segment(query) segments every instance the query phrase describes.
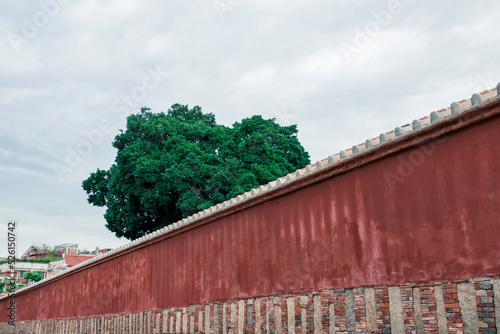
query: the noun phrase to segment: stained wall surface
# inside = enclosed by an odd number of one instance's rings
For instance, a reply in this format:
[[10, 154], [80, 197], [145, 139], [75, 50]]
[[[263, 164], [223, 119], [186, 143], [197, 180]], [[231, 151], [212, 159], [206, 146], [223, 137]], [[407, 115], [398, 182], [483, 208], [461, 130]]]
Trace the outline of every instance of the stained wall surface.
[[[18, 320], [65, 318], [125, 313], [264, 296], [291, 294], [329, 289], [397, 285], [415, 282], [449, 280], [473, 277], [500, 277], [500, 220], [499, 216], [500, 200], [500, 108], [497, 103], [487, 110], [490, 116], [474, 119], [474, 113], [447, 125], [428, 130], [426, 134], [381, 147], [373, 157], [352, 168], [347, 161], [338, 172], [320, 171], [325, 177], [278, 196], [272, 196], [261, 202], [184, 232], [113, 257], [20, 294], [16, 298]], [[2, 300], [0, 308], [4, 313], [8, 301]]]

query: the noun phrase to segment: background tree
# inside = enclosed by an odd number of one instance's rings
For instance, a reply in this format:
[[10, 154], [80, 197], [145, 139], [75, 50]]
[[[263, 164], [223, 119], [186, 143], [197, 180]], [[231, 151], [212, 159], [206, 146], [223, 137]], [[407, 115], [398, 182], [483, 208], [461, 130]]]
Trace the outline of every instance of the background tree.
[[43, 276], [41, 274], [34, 272], [29, 272], [24, 275], [24, 278], [29, 281], [37, 282], [43, 279]]
[[118, 236], [134, 239], [266, 183], [301, 168], [310, 163], [309, 156], [297, 139], [297, 125], [281, 126], [273, 119], [267, 120], [257, 115], [235, 123], [230, 127], [217, 124], [213, 113], [204, 114], [198, 105], [189, 110], [187, 105], [174, 104], [166, 113], [151, 113], [149, 108], [141, 108], [141, 112], [127, 118], [126, 130], [119, 133], [112, 144], [118, 151], [114, 164], [107, 170], [98, 169], [81, 184], [88, 196], [88, 203], [107, 208], [105, 213], [106, 227]]

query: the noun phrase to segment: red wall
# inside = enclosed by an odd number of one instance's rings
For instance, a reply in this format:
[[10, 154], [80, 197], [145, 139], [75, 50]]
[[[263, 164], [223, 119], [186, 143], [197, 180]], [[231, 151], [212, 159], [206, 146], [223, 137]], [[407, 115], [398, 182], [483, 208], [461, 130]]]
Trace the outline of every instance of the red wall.
[[[186, 305], [238, 298], [318, 290], [324, 288], [353, 287], [367, 285], [384, 285], [408, 282], [486, 276], [500, 276], [500, 171], [500, 108], [498, 104], [488, 109], [492, 116], [482, 121], [459, 120], [426, 132], [428, 137], [447, 132], [439, 142], [434, 140], [419, 146], [403, 148], [426, 137], [422, 135], [388, 145], [375, 152], [396, 152], [373, 160], [357, 167], [188, 231], [17, 296], [17, 320], [71, 317], [98, 314], [127, 312]], [[389, 186], [387, 175], [392, 175], [393, 187]], [[1, 301], [0, 308], [4, 311], [8, 301]]]

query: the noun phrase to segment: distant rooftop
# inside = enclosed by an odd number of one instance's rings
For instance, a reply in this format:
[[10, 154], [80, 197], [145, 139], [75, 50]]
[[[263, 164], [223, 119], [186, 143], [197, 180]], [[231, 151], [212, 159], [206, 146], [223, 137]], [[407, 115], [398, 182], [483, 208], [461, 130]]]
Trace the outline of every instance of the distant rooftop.
[[65, 243], [65, 244], [56, 245], [54, 248], [54, 249], [69, 248], [78, 248], [78, 244], [69, 243]]
[[72, 254], [64, 254], [63, 257], [68, 267], [71, 267], [81, 263], [94, 257], [96, 256], [92, 255]]

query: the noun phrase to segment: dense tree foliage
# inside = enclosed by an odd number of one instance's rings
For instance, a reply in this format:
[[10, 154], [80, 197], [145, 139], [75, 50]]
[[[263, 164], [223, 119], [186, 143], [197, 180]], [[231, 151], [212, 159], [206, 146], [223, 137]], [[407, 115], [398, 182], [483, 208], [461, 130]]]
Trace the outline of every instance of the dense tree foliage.
[[310, 163], [308, 154], [298, 141], [296, 125], [281, 126], [273, 119], [267, 120], [257, 115], [235, 123], [230, 127], [217, 124], [213, 113], [203, 113], [200, 107], [189, 108], [184, 105], [175, 104], [165, 113], [151, 113], [148, 108], [142, 108], [140, 113], [128, 116], [126, 130], [116, 135], [113, 145], [118, 151], [114, 164], [107, 170], [98, 169], [81, 184], [88, 196], [88, 202], [96, 206], [107, 207], [105, 215], [106, 227], [118, 236], [134, 239], [266, 183], [301, 168]]
[[26, 279], [33, 282], [37, 282], [43, 279], [43, 276], [40, 274], [36, 272], [29, 272], [25, 274], [24, 277]]

